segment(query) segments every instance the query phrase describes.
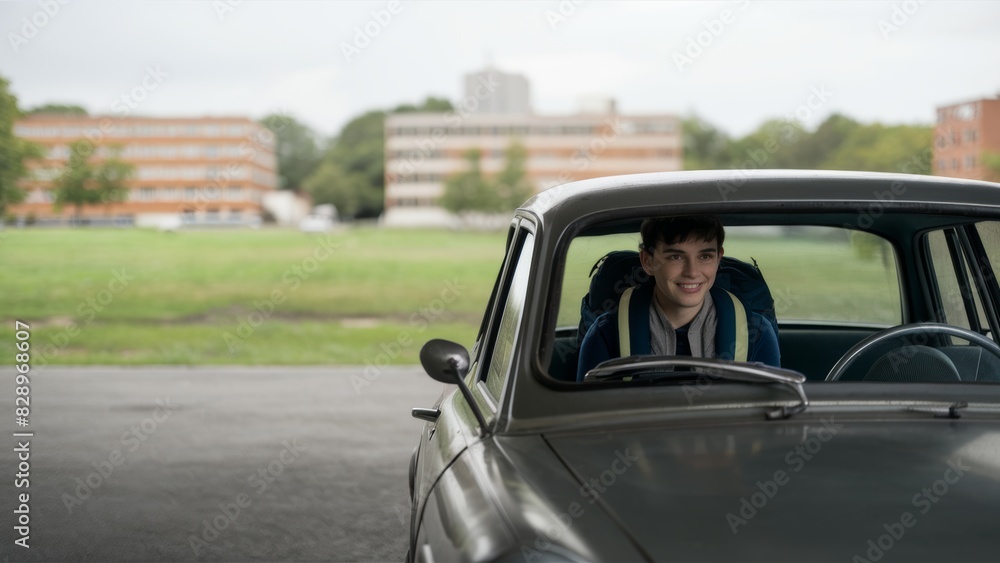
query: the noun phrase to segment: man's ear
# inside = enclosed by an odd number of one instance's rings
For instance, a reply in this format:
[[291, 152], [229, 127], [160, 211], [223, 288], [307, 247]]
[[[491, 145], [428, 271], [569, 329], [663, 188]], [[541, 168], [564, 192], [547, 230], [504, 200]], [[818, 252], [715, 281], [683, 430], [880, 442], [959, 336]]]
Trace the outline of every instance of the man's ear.
[[724, 256], [724, 249], [721, 245], [720, 247], [719, 245], [718, 254], [720, 258]]
[[653, 277], [654, 273], [653, 262], [653, 258], [652, 254], [648, 252], [644, 249], [641, 249], [639, 255], [640, 253], [640, 261], [643, 269], [648, 276]]

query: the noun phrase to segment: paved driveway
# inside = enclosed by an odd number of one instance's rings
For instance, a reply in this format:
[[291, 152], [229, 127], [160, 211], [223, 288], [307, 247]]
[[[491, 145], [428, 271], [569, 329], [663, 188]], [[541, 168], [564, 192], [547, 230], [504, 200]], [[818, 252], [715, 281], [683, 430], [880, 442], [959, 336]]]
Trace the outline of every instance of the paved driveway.
[[[51, 368], [33, 373], [31, 393], [30, 489], [14, 489], [16, 468], [12, 377], [6, 378], [0, 414], [10, 430], [0, 460], [4, 540], [0, 555], [13, 561], [314, 560], [357, 561], [401, 561], [405, 554], [409, 504], [406, 481], [409, 457], [422, 424], [408, 415], [412, 406], [430, 406], [444, 388], [415, 368], [386, 369], [372, 381], [360, 379], [360, 368]], [[15, 546], [12, 526], [16, 495], [27, 490], [30, 494], [30, 550]]]

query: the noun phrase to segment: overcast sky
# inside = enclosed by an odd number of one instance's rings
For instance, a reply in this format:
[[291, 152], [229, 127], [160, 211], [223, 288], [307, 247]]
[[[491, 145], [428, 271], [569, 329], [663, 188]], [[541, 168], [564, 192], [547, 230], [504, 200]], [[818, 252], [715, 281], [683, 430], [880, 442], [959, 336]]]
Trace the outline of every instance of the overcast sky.
[[563, 1], [489, 3], [481, 2], [282, 2], [254, 1], [140, 2], [0, 2], [0, 74], [10, 81], [23, 109], [49, 102], [81, 104], [91, 112], [113, 114], [123, 95], [137, 94], [132, 115], [248, 115], [256, 119], [272, 111], [289, 113], [326, 136], [334, 135], [345, 122], [363, 111], [422, 101], [428, 95], [445, 96], [455, 104], [462, 99], [462, 76], [492, 63], [501, 70], [526, 75], [535, 113], [576, 113], [581, 96], [613, 97], [622, 113], [696, 113], [730, 133], [742, 136], [768, 118], [797, 118], [812, 126], [834, 111], [862, 120], [889, 123], [933, 123], [935, 106], [1000, 95], [1000, 2], [712, 2], [682, 3]]

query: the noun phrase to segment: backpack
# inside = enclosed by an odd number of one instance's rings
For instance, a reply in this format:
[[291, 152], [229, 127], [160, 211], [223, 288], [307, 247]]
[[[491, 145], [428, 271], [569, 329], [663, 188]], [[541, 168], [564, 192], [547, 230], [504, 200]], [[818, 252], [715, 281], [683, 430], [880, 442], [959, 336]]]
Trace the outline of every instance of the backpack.
[[[627, 288], [647, 282], [652, 278], [642, 269], [638, 251], [613, 251], [597, 261], [592, 268], [589, 292], [581, 300], [581, 318], [576, 341], [581, 344], [587, 331], [600, 315], [617, 309], [621, 295]], [[721, 261], [714, 285], [735, 294], [755, 313], [762, 315], [771, 325], [777, 336], [778, 328], [773, 297], [755, 260], [750, 264], [729, 256], [724, 256]]]

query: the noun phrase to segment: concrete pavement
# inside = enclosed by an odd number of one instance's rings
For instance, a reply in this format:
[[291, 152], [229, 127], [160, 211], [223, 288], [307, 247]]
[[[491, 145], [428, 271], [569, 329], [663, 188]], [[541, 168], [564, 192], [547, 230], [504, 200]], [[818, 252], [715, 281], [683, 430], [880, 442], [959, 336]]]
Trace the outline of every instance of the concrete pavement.
[[[295, 367], [214, 367], [70, 368], [51, 367], [31, 373], [30, 488], [14, 489], [18, 465], [13, 406], [13, 374], [4, 380], [0, 420], [6, 420], [6, 446], [0, 454], [0, 501], [5, 523], [0, 558], [13, 561], [84, 561], [267, 560], [400, 561], [405, 556], [408, 519], [407, 468], [422, 423], [409, 416], [410, 407], [431, 405], [445, 387], [427, 377], [419, 367], [386, 369], [364, 387], [358, 385], [361, 368]], [[30, 493], [30, 549], [14, 545], [17, 495]]]

